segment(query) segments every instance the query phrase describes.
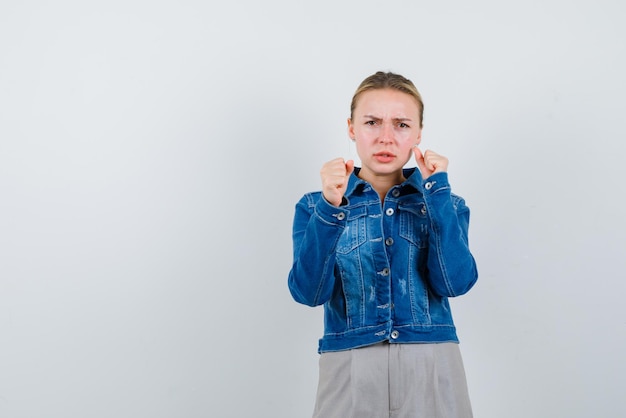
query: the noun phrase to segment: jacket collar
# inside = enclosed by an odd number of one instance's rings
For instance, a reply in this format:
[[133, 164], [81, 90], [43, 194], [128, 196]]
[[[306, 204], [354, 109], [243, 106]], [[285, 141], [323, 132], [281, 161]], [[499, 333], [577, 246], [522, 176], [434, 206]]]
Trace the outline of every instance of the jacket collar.
[[[403, 169], [403, 174], [406, 179], [401, 185], [403, 187], [408, 186], [412, 187], [421, 193], [423, 193], [422, 185], [423, 181], [420, 171], [415, 167], [411, 168], [407, 168]], [[365, 188], [370, 186], [370, 184], [364, 180], [358, 177], [358, 174], [361, 169], [360, 167], [355, 167], [353, 172], [350, 176], [345, 195], [348, 196], [352, 195], [355, 191], [361, 191]]]

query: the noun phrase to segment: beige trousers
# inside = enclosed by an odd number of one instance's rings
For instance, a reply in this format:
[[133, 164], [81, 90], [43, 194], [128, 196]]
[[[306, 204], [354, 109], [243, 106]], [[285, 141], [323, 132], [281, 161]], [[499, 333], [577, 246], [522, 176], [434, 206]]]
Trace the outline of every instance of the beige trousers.
[[458, 344], [452, 343], [426, 344], [391, 344], [386, 342], [370, 346], [345, 351], [321, 353], [319, 364], [319, 380], [317, 396], [313, 418], [472, 418], [472, 414], [463, 364]]

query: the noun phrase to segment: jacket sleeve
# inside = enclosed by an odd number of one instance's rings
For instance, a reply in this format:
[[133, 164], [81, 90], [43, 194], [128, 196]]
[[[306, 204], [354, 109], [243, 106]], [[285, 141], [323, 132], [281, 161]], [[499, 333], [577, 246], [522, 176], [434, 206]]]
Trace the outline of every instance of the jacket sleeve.
[[348, 211], [344, 209], [335, 207], [327, 202], [320, 193], [306, 194], [296, 205], [293, 227], [293, 244], [294, 260], [288, 279], [289, 289], [293, 297], [297, 302], [311, 306], [321, 305], [330, 299], [334, 285], [335, 250], [338, 241], [345, 228]]
[[451, 193], [447, 173], [436, 173], [424, 181], [424, 195], [430, 220], [429, 249], [427, 262], [429, 283], [433, 291], [441, 296], [452, 297], [462, 295], [471, 289], [478, 277], [476, 263], [469, 249], [468, 239], [469, 219], [470, 212], [463, 199]]

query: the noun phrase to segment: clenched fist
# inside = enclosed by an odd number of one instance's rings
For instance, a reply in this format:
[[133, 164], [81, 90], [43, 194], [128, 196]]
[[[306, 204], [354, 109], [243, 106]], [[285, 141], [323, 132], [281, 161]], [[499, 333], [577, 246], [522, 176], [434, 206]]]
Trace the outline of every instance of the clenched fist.
[[322, 192], [325, 199], [331, 204], [338, 207], [341, 203], [344, 195], [346, 191], [349, 177], [354, 170], [354, 161], [350, 160], [346, 161], [342, 158], [337, 158], [324, 164], [320, 172], [322, 183]]
[[416, 161], [423, 178], [425, 179], [431, 176], [432, 174], [440, 172], [446, 172], [448, 165], [448, 159], [445, 157], [434, 152], [430, 150], [426, 150], [423, 154], [419, 148], [415, 147], [413, 149]]

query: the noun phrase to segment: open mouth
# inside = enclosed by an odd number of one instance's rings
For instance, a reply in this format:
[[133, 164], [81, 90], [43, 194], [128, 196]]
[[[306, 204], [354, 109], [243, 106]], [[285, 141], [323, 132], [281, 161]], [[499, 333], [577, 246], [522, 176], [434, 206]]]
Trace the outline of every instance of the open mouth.
[[385, 151], [381, 151], [381, 152], [376, 153], [375, 152], [374, 157], [378, 162], [383, 163], [388, 163], [394, 161], [396, 157], [396, 155], [390, 152]]
[[389, 152], [383, 151], [375, 154], [373, 155], [376, 157], [393, 158], [395, 157], [395, 154]]

